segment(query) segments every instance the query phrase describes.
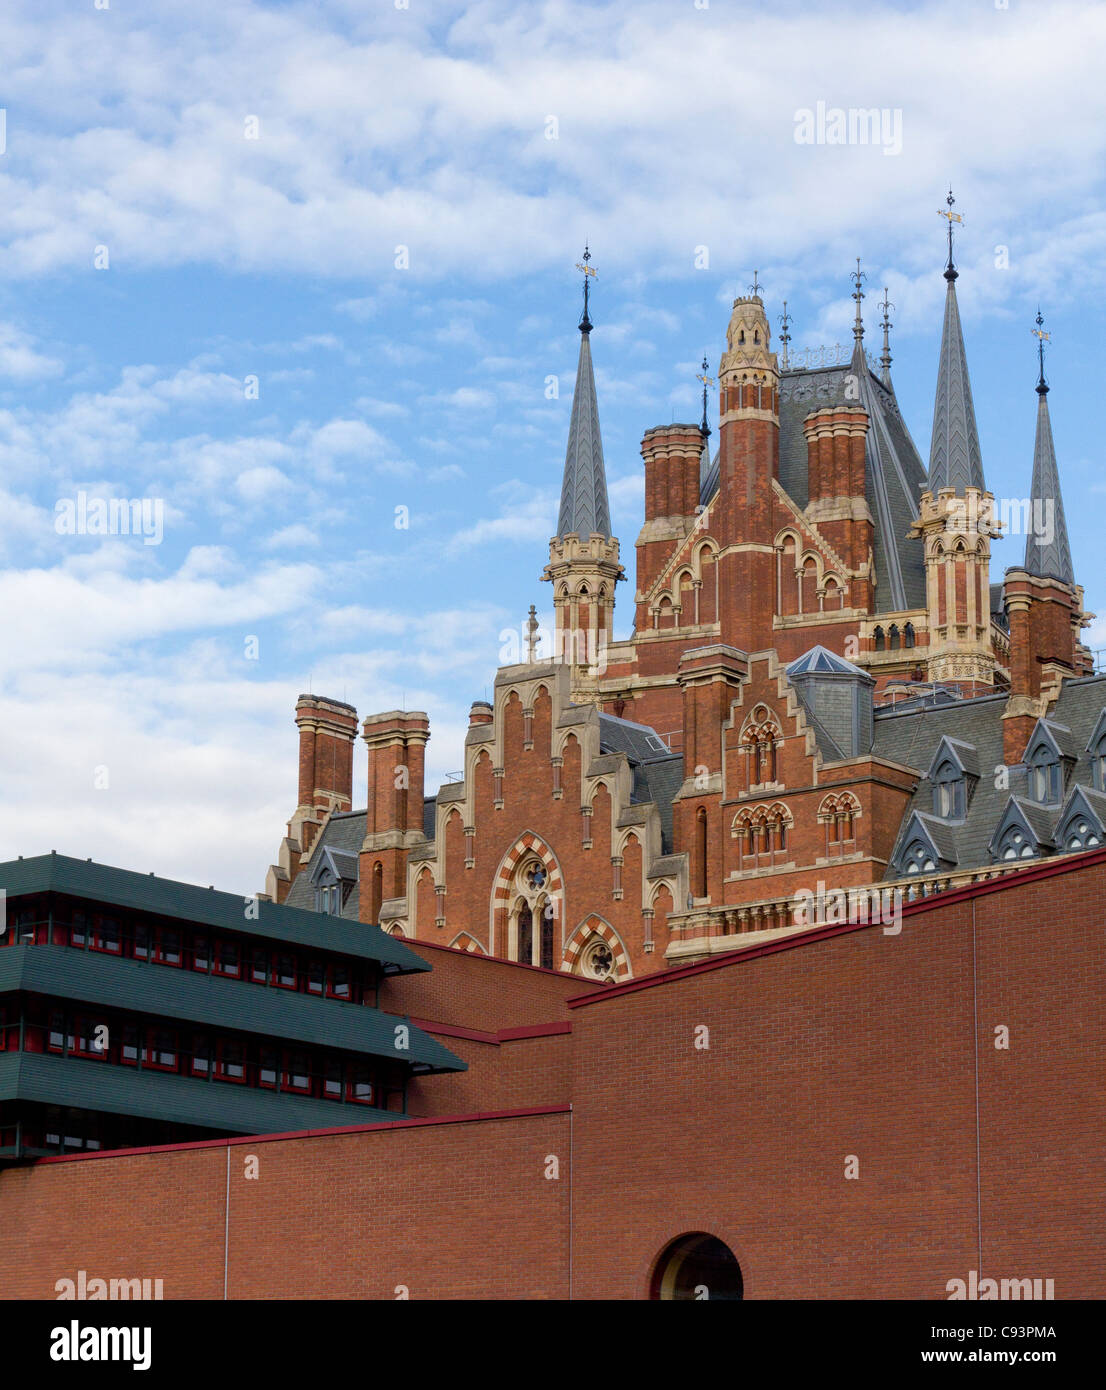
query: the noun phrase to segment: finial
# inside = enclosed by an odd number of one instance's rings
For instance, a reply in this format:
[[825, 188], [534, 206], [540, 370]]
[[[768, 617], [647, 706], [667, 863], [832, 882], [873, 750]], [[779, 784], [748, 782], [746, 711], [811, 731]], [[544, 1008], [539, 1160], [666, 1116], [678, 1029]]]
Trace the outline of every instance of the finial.
[[781, 370], [788, 371], [789, 363], [789, 344], [791, 340], [790, 330], [791, 318], [787, 310], [787, 301], [783, 300], [783, 311], [778, 320], [781, 325], [780, 341], [781, 345]]
[[707, 413], [707, 398], [708, 388], [716, 384], [708, 374], [708, 360], [705, 354], [702, 363], [702, 373], [697, 375], [697, 379], [703, 383], [703, 408], [701, 428], [705, 436], [709, 436], [710, 432]]
[[890, 386], [890, 368], [892, 360], [889, 345], [889, 331], [892, 325], [889, 319], [889, 311], [896, 307], [888, 298], [888, 288], [884, 286], [884, 299], [878, 306], [882, 311], [883, 315], [881, 324], [883, 337], [883, 350], [880, 360], [881, 374], [884, 385]]
[[938, 214], [947, 220], [948, 228], [948, 260], [944, 276], [950, 283], [959, 277], [953, 262], [953, 223], [963, 225], [963, 219], [961, 215], [952, 211], [955, 201], [951, 188], [946, 199], [947, 211], [938, 210]]
[[763, 287], [760, 285], [758, 277], [759, 272], [754, 269], [754, 280], [752, 285], [748, 287], [750, 295], [758, 298]]
[[528, 664], [534, 664], [536, 652], [536, 641], [539, 625], [536, 615], [536, 606], [531, 604], [529, 610], [529, 617], [526, 625], [527, 637]]
[[582, 262], [576, 264], [576, 269], [584, 275], [584, 303], [583, 314], [579, 326], [582, 333], [589, 333], [593, 326], [589, 317], [589, 279], [597, 276], [597, 270], [591, 267], [589, 263], [591, 259], [590, 252], [586, 241]]
[[854, 327], [854, 340], [858, 343], [862, 340], [864, 333], [861, 311], [861, 301], [865, 297], [861, 285], [862, 281], [867, 278], [866, 274], [860, 270], [860, 260], [858, 256], [856, 263], [857, 267], [856, 271], [851, 273], [855, 286], [852, 296], [856, 303], [856, 313]]
[[1048, 393], [1049, 388], [1044, 375], [1044, 344], [1051, 341], [1051, 333], [1042, 331], [1043, 318], [1038, 305], [1038, 312], [1035, 320], [1037, 327], [1031, 331], [1038, 339], [1039, 365], [1039, 379], [1036, 391], [1042, 397]]

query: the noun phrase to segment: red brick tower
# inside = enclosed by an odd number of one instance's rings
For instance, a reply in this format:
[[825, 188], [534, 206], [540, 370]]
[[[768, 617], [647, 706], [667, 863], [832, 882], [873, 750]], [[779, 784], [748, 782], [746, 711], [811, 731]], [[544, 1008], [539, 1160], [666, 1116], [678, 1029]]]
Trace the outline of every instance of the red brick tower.
[[368, 748], [368, 787], [365, 836], [360, 855], [360, 920], [378, 924], [383, 901], [405, 896], [407, 855], [411, 846], [423, 839], [423, 813], [425, 745], [429, 737], [429, 716], [423, 711], [406, 712], [395, 710], [368, 716], [364, 719], [362, 734]]
[[1093, 672], [1093, 659], [1079, 636], [1092, 617], [1084, 611], [1083, 589], [1075, 581], [1047, 399], [1049, 388], [1044, 376], [1042, 317], [1038, 312], [1039, 363], [1038, 404], [1031, 491], [1027, 509], [1024, 565], [1007, 569], [1004, 579], [1005, 599], [1010, 628], [1011, 690], [1004, 718], [1004, 758], [1008, 765], [1020, 762], [1036, 720], [1046, 713], [1064, 678]]

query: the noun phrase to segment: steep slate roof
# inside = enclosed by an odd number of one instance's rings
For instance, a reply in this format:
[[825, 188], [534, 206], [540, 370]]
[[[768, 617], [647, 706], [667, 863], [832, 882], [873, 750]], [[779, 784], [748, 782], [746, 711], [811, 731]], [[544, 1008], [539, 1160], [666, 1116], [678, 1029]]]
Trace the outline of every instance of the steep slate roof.
[[232, 894], [55, 854], [0, 863], [0, 886], [11, 896], [52, 891], [104, 904], [234, 931], [250, 937], [287, 942], [337, 954], [380, 962], [388, 972], [428, 971], [431, 967], [413, 951], [375, 926], [359, 923], [354, 926], [337, 917], [258, 899], [256, 917], [245, 916], [243, 895]]
[[600, 755], [622, 753], [628, 758], [633, 774], [632, 804], [654, 803], [657, 807], [661, 823], [662, 852], [669, 853], [672, 849], [672, 802], [683, 781], [683, 759], [681, 753], [672, 754], [653, 728], [600, 712]]
[[[937, 705], [912, 702], [910, 706], [885, 707], [875, 712], [873, 755], [917, 769], [920, 781], [905, 811], [896, 852], [901, 847], [902, 831], [914, 810], [933, 818], [933, 784], [924, 777], [944, 736], [973, 748], [980, 773], [963, 822], [941, 822], [951, 835], [958, 868], [978, 867], [990, 863], [989, 843], [1012, 796], [1031, 807], [1033, 830], [1048, 831], [1041, 837], [1050, 839], [1062, 806], [1038, 806], [1029, 794], [1028, 770], [1022, 765], [1009, 767], [1009, 787], [996, 787], [995, 770], [1004, 764], [1002, 718], [1007, 696], [995, 695]], [[1092, 676], [1065, 681], [1049, 719], [1050, 726], [1062, 725], [1071, 732], [1068, 746], [1079, 750], [1061, 804], [1065, 802], [1073, 786], [1093, 787], [1092, 761], [1085, 748], [1106, 704], [1106, 676]], [[890, 864], [884, 878], [900, 876]]]
[[[866, 499], [875, 524], [873, 546], [877, 586], [876, 613], [925, 606], [925, 568], [922, 541], [907, 534], [918, 513], [917, 498], [928, 476], [905, 423], [892, 388], [886, 387], [866, 363], [858, 372], [853, 361], [849, 365], [780, 372], [780, 484], [801, 510], [809, 503], [808, 456], [802, 421], [813, 411], [835, 405], [863, 405], [870, 415], [870, 426], [866, 442]], [[701, 501], [705, 506], [719, 490], [719, 455], [717, 451], [708, 468], [701, 469]], [[859, 377], [860, 400], [846, 396], [846, 378], [854, 374]]]
[[[316, 856], [327, 848], [347, 854], [358, 854], [366, 834], [367, 812], [361, 811], [332, 814], [322, 832], [315, 851]], [[315, 890], [307, 873], [299, 873], [293, 881], [285, 906], [315, 912]], [[349, 890], [343, 903], [341, 916], [344, 920], [359, 921], [359, 883], [355, 882]]]
[[564, 470], [557, 533], [559, 538], [575, 532], [583, 539], [595, 532], [609, 538], [611, 534], [610, 513], [595, 385], [590, 350], [590, 324], [586, 318], [581, 326], [581, 342]]
[[940, 488], [951, 487], [961, 494], [967, 486], [985, 488], [982, 461], [955, 287], [957, 272], [950, 266], [945, 272], [947, 292], [933, 421], [929, 471], [929, 488], [935, 495]]
[[[1039, 398], [1031, 486], [1031, 516], [1026, 538], [1025, 569], [1031, 574], [1058, 579], [1068, 584], [1074, 584], [1074, 571], [1063, 505], [1047, 400], [1048, 387], [1042, 379], [1037, 388]], [[1040, 538], [1035, 532], [1044, 523]]]

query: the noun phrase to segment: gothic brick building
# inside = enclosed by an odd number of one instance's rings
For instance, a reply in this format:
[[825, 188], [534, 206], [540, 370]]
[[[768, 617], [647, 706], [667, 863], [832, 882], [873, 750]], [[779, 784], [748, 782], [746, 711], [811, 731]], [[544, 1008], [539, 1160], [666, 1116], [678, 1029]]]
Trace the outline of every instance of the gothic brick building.
[[[532, 621], [527, 661], [499, 669], [492, 701], [472, 704], [462, 778], [427, 794], [423, 769], [430, 719], [422, 712], [373, 713], [361, 725], [368, 752], [368, 806], [351, 805], [357, 711], [341, 702], [304, 694], [295, 707], [300, 737], [299, 800], [265, 889], [276, 900], [379, 924], [396, 936], [616, 982], [797, 930], [796, 901], [819, 885], [854, 893], [875, 884], [915, 897], [1014, 872], [1047, 855], [1106, 843], [1106, 680], [1096, 677], [1080, 632], [1090, 621], [1073, 571], [1050, 423], [1041, 338], [1037, 429], [1028, 499], [997, 509], [986, 484], [957, 302], [950, 223], [947, 285], [928, 470], [923, 464], [895, 399], [885, 302], [880, 362], [866, 355], [859, 268], [852, 358], [814, 367], [773, 351], [768, 315], [759, 292], [735, 300], [720, 364], [717, 446], [704, 413], [701, 423], [661, 425], [644, 432], [645, 516], [636, 544], [633, 634], [614, 639], [616, 588], [626, 576], [611, 524], [592, 357], [587, 285], [558, 525], [541, 578], [552, 585], [556, 633], [543, 652]], [[1004, 520], [1026, 530], [1025, 561], [992, 583], [989, 549]]]

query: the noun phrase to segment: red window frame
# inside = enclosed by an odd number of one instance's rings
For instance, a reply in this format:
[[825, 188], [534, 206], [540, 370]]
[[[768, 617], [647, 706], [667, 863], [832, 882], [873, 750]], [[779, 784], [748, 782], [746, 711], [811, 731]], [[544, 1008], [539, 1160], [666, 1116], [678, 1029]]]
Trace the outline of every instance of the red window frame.
[[[246, 1084], [247, 1080], [246, 1070], [247, 1064], [246, 1049], [243, 1043], [233, 1039], [219, 1039], [216, 1044], [215, 1067], [215, 1079], [236, 1084]], [[228, 1070], [229, 1066], [241, 1067], [241, 1075], [233, 1075]], [[233, 1051], [238, 1055], [236, 1060], [228, 1061], [228, 1054]]]
[[[340, 999], [346, 1002], [352, 1002], [353, 992], [353, 973], [351, 968], [348, 964], [340, 963], [331, 963], [328, 967], [326, 974], [326, 993], [327, 997]], [[339, 987], [336, 982], [336, 974], [341, 971], [345, 973], [345, 993], [338, 993]]]
[[[90, 949], [112, 955], [123, 955], [123, 933], [121, 924], [117, 918], [107, 917], [101, 914], [96, 914], [93, 919], [92, 928], [88, 938]], [[114, 944], [107, 944], [107, 939], [104, 934], [105, 925], [114, 929]]]
[[[276, 1090], [281, 1076], [281, 1061], [279, 1051], [274, 1048], [262, 1048], [259, 1055], [258, 1076], [257, 1086], [266, 1089]], [[264, 1079], [265, 1071], [271, 1071], [273, 1079], [269, 1081]]]
[[[144, 1061], [141, 1033], [137, 1026], [132, 1024], [125, 1024], [120, 1031], [122, 1035], [118, 1050], [118, 1059], [121, 1065], [137, 1067], [140, 1060]], [[126, 1055], [128, 1048], [132, 1049], [135, 1055], [131, 1058]]]
[[212, 1074], [213, 1060], [211, 1043], [208, 1037], [201, 1035], [193, 1039], [192, 1053], [189, 1060], [190, 1075], [206, 1078]]
[[270, 954], [265, 947], [251, 947], [248, 951], [247, 979], [250, 983], [267, 984], [270, 966]]
[[[160, 927], [156, 930], [153, 959], [158, 963], [165, 964], [175, 968], [183, 968], [184, 958], [182, 932], [175, 928]], [[165, 941], [170, 938], [175, 938], [175, 946], [170, 950], [166, 948]], [[175, 959], [171, 959], [169, 955], [175, 955]]]
[[71, 1054], [84, 1058], [103, 1061], [107, 1060], [110, 1048], [110, 1029], [108, 1046], [98, 1050], [94, 1045], [96, 1028], [103, 1026], [103, 1021], [87, 1015], [76, 1015], [73, 1020], [70, 1046], [69, 1050]]
[[[196, 933], [192, 936], [190, 947], [191, 968], [201, 973], [210, 973], [214, 965], [214, 945], [211, 937], [204, 933]], [[199, 964], [198, 955], [202, 952], [203, 958], [203, 964]]]
[[[376, 1087], [370, 1068], [355, 1063], [349, 1065], [347, 1069], [346, 1099], [352, 1103], [370, 1105], [375, 1104]], [[368, 1095], [357, 1095], [357, 1089], [368, 1087]]]
[[[274, 987], [291, 990], [296, 990], [298, 986], [299, 975], [298, 964], [295, 954], [289, 953], [273, 953], [270, 982]], [[281, 977], [281, 971], [282, 963], [290, 963], [292, 968], [291, 973], [291, 983], [286, 983]]]
[[[46, 1028], [46, 1051], [60, 1054], [72, 1051], [75, 1039], [70, 1030], [63, 1011], [53, 1010], [48, 1013]], [[62, 1039], [61, 1043], [55, 1043], [53, 1040], [56, 1035]]]
[[88, 915], [84, 911], [74, 910], [69, 926], [69, 945], [78, 949], [83, 949], [90, 936], [91, 926]]
[[[178, 1073], [180, 1065], [180, 1055], [179, 1038], [175, 1031], [158, 1026], [149, 1028], [146, 1033], [145, 1046], [143, 1052], [143, 1063], [145, 1067], [165, 1072]], [[164, 1051], [170, 1053], [173, 1059], [172, 1063], [165, 1063], [159, 1059]], [[158, 1044], [159, 1036], [169, 1040], [170, 1046], [163, 1048]]]
[[321, 1082], [321, 1098], [341, 1101], [343, 1093], [343, 1069], [342, 1062], [337, 1059], [327, 1059], [323, 1062]]
[[154, 947], [154, 929], [147, 923], [140, 922], [135, 924], [132, 951], [133, 958], [147, 962], [151, 960]]
[[327, 972], [325, 963], [318, 960], [309, 960], [306, 975], [306, 993], [318, 995], [324, 995], [327, 987]]
[[[216, 939], [214, 947], [213, 973], [226, 978], [240, 979], [242, 971], [242, 953], [240, 945], [236, 942], [224, 938]], [[224, 951], [234, 953], [234, 970], [224, 968], [223, 957]]]
[[[312, 1093], [312, 1078], [309, 1064], [310, 1060], [306, 1052], [289, 1050], [285, 1052], [283, 1059], [282, 1080], [282, 1090], [307, 1095]], [[305, 1075], [306, 1085], [301, 1086], [294, 1083], [293, 1076], [300, 1074]], [[301, 1061], [304, 1065], [297, 1071], [294, 1066], [297, 1061]]]

